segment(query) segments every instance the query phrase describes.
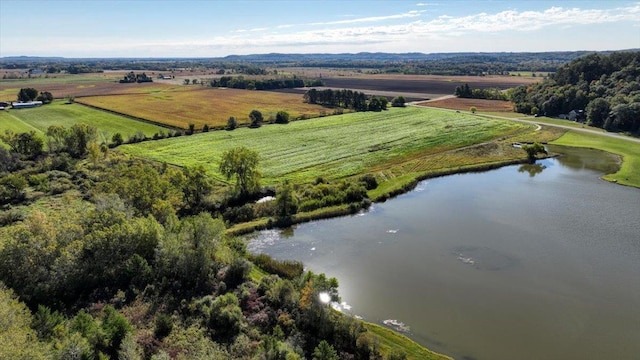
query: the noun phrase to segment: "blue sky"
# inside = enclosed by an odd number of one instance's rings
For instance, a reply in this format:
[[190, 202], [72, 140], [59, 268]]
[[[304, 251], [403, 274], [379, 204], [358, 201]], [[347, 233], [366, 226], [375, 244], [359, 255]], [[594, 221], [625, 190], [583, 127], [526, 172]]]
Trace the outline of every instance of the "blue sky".
[[235, 54], [280, 53], [407, 52], [456, 52], [610, 50], [640, 48], [640, 1], [488, 1], [425, 0], [421, 1], [303, 1], [204, 1], [156, 1], [136, 0], [130, 1], [0, 0], [0, 56], [129, 57], [214, 57]]

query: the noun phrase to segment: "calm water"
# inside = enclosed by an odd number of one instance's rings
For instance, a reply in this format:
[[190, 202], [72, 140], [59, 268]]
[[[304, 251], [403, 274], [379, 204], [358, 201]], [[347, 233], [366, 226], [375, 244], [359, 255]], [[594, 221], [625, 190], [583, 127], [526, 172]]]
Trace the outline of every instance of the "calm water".
[[599, 152], [582, 152], [541, 162], [534, 166], [513, 166], [483, 173], [456, 175], [425, 181], [413, 192], [372, 207], [368, 213], [300, 225], [291, 231], [267, 231], [257, 234], [250, 244], [251, 251], [268, 253], [277, 258], [302, 260], [309, 269], [339, 278], [341, 298], [352, 307], [349, 312], [377, 324], [391, 318], [403, 323], [410, 328], [407, 335], [431, 349], [462, 359], [495, 360], [510, 359], [640, 359], [640, 190], [607, 183], [599, 179], [601, 172], [615, 167], [616, 159]]

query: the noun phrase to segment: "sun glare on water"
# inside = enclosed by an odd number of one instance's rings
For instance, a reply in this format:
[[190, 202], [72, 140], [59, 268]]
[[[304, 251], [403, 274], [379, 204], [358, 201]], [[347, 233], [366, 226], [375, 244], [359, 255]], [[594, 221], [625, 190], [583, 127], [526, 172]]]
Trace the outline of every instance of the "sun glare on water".
[[328, 293], [324, 292], [323, 292], [319, 294], [319, 300], [323, 303], [327, 304], [331, 301], [331, 297]]

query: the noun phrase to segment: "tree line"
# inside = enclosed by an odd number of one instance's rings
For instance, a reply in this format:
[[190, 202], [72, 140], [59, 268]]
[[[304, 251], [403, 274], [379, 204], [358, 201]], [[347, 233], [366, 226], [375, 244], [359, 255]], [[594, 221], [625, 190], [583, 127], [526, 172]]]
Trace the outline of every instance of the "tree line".
[[[338, 90], [327, 89], [323, 90], [319, 90], [312, 88], [303, 94], [303, 100], [308, 103], [313, 104], [317, 104], [329, 107], [338, 107], [346, 109], [350, 109], [356, 111], [381, 111], [387, 109], [389, 101], [386, 97], [380, 96], [373, 96], [369, 97], [365, 93], [346, 89]], [[394, 106], [404, 106], [404, 99], [396, 98], [393, 102]]]
[[209, 85], [212, 87], [222, 87], [253, 90], [268, 90], [303, 87], [308, 86], [322, 86], [323, 84], [321, 80], [308, 80], [306, 81], [297, 77], [284, 79], [268, 79], [264, 80], [256, 79], [248, 79], [241, 76], [234, 77], [230, 76], [223, 76], [218, 79], [211, 79]]
[[460, 98], [486, 99], [491, 100], [508, 100], [506, 93], [501, 90], [497, 88], [487, 88], [483, 89], [477, 88], [471, 88], [466, 82], [464, 85], [460, 85], [455, 88], [454, 95]]
[[573, 110], [584, 110], [588, 124], [613, 131], [625, 131], [636, 133], [640, 130], [640, 52], [621, 52], [608, 55], [592, 54], [573, 61], [558, 69], [558, 71], [543, 82], [532, 85], [516, 87], [508, 92], [517, 112], [539, 114], [550, 116], [567, 114]]

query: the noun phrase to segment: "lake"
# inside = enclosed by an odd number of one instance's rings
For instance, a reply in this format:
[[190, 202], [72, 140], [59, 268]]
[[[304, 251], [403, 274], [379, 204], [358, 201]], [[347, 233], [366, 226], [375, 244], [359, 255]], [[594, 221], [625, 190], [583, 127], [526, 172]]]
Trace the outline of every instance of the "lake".
[[461, 359], [493, 360], [508, 359], [640, 359], [640, 190], [601, 181], [598, 176], [616, 168], [618, 159], [612, 155], [593, 150], [562, 148], [566, 156], [539, 161], [534, 165], [510, 166], [487, 172], [453, 175], [424, 181], [413, 191], [372, 207], [362, 214], [299, 225], [292, 229], [264, 231], [251, 236], [249, 251], [267, 253], [278, 259], [301, 260], [308, 269], [339, 279], [341, 299], [348, 304], [346, 312], [375, 323], [391, 320], [404, 324], [407, 336], [431, 349]]

